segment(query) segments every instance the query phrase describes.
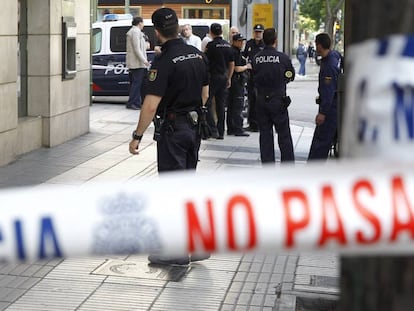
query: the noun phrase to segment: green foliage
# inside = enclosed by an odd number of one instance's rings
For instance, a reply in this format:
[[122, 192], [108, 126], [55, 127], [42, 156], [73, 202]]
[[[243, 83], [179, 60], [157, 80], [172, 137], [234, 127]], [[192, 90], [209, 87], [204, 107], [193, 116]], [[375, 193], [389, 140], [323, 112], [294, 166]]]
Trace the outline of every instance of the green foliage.
[[321, 23], [325, 23], [325, 29], [328, 33], [332, 33], [332, 29], [326, 29], [333, 26], [333, 22], [336, 18], [336, 15], [339, 10], [344, 8], [344, 0], [299, 0], [300, 8], [300, 15], [311, 19], [315, 21], [319, 26]]
[[322, 20], [322, 16], [324, 16], [324, 13], [326, 9], [324, 4], [325, 0], [304, 0], [300, 1], [300, 14], [301, 16], [309, 18], [319, 25]]

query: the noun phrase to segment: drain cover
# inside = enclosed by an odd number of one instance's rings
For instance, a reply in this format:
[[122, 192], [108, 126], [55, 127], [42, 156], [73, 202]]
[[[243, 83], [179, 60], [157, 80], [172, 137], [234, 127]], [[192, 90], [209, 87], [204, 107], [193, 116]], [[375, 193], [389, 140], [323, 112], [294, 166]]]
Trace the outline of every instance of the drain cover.
[[113, 260], [108, 260], [91, 273], [93, 274], [126, 277], [131, 277], [149, 279], [154, 279], [166, 281], [171, 281], [176, 282], [180, 281], [191, 268], [190, 266], [164, 266], [148, 265], [148, 262], [133, 261]]

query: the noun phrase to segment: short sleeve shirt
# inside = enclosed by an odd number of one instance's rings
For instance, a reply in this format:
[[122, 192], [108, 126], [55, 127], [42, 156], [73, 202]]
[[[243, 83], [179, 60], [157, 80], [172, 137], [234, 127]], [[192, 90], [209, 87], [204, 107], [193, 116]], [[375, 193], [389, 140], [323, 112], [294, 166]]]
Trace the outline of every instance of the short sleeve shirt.
[[162, 97], [161, 101], [158, 108], [157, 114], [162, 116], [165, 108], [169, 111], [173, 111], [177, 113], [188, 112], [196, 109], [201, 105], [202, 101], [201, 95], [203, 86], [208, 85], [208, 72], [207, 61], [202, 53], [196, 48], [186, 44], [180, 39], [172, 39], [163, 44], [161, 54], [155, 58], [149, 71], [148, 76], [144, 85], [144, 93]]
[[227, 74], [229, 67], [229, 63], [234, 61], [234, 56], [232, 48], [230, 44], [225, 40], [221, 37], [216, 37], [207, 44], [206, 48], [206, 52], [205, 52], [209, 62], [209, 70], [211, 75], [223, 75]]

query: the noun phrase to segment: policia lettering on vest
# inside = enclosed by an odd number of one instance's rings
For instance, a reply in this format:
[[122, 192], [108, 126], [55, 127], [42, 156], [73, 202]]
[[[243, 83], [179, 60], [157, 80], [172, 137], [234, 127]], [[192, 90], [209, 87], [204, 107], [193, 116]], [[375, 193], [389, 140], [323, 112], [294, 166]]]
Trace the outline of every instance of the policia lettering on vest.
[[[135, 155], [139, 154], [139, 146], [145, 131], [153, 120], [156, 127], [154, 137], [157, 142], [157, 149], [158, 171], [161, 172], [177, 170], [196, 169], [198, 158], [198, 153], [201, 141], [198, 124], [198, 113], [206, 103], [208, 98], [208, 75], [207, 62], [202, 53], [195, 47], [185, 44], [183, 40], [178, 37], [178, 19], [175, 11], [169, 8], [160, 8], [153, 13], [152, 18], [157, 38], [162, 44], [161, 52], [154, 60], [149, 71], [148, 76], [144, 84], [144, 92], [145, 96], [137, 127], [129, 144], [129, 152]], [[210, 255], [186, 256], [175, 258], [159, 256], [158, 254], [149, 255], [149, 262], [157, 264], [187, 264], [191, 261], [206, 259]]]

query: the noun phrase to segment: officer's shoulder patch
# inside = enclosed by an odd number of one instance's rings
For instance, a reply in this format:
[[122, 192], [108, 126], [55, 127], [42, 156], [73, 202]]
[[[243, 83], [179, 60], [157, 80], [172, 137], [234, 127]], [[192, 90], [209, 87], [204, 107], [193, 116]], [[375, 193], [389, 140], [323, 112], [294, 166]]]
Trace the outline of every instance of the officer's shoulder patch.
[[324, 78], [325, 85], [326, 84], [330, 84], [332, 81], [332, 77], [328, 76]]
[[293, 75], [293, 72], [291, 70], [287, 70], [286, 72], [285, 70], [285, 76], [287, 79], [291, 79]]
[[155, 81], [155, 80], [157, 76], [157, 69], [150, 69], [148, 75], [148, 80], [151, 81]]

